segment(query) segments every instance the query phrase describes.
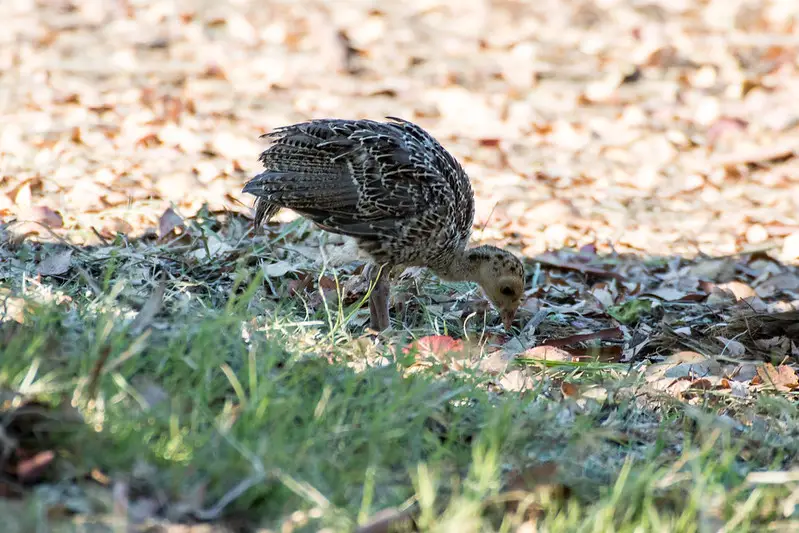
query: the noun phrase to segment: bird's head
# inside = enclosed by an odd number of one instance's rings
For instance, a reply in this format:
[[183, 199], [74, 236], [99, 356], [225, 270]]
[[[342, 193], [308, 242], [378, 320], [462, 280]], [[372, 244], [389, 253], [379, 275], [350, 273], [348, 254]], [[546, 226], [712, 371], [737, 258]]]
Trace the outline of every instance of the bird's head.
[[509, 331], [517, 310], [521, 303], [524, 292], [524, 268], [522, 262], [514, 255], [502, 249], [492, 246], [481, 246], [469, 250], [469, 256], [474, 265], [474, 280], [482, 289], [489, 300], [499, 313], [506, 330]]

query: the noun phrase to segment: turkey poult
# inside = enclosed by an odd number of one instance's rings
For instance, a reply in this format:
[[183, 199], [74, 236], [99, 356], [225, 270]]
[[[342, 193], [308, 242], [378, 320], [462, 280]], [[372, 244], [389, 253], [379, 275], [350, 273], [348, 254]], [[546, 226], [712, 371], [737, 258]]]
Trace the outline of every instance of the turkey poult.
[[264, 136], [274, 141], [259, 157], [266, 169], [246, 183], [242, 191], [255, 195], [255, 227], [259, 227], [282, 208], [287, 208], [312, 221], [323, 230], [354, 237], [360, 249], [371, 257], [366, 274], [374, 284], [369, 302], [371, 327], [379, 331], [389, 328], [389, 293], [388, 274], [394, 266], [420, 266], [429, 268], [443, 280], [477, 282], [500, 315], [508, 332], [524, 292], [524, 269], [520, 260], [508, 251], [489, 245], [467, 248], [474, 219], [474, 198], [469, 179], [459, 163], [431, 135], [413, 123], [389, 116], [389, 122], [362, 120], [318, 119], [280, 128]]

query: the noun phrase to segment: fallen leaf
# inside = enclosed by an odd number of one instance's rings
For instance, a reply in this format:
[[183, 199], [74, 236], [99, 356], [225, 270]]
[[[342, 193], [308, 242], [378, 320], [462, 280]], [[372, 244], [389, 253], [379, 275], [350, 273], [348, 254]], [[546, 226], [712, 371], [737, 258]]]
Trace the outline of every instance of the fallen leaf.
[[757, 295], [762, 298], [770, 297], [780, 291], [793, 291], [799, 289], [799, 274], [792, 272], [783, 272], [783, 273], [772, 276], [756, 286], [755, 290]]
[[276, 261], [276, 262], [267, 264], [263, 263], [261, 264], [262, 270], [265, 276], [271, 278], [283, 278], [287, 273], [296, 271], [295, 265], [287, 261]]
[[733, 381], [740, 382], [746, 382], [750, 381], [757, 375], [759, 364], [753, 363], [744, 363], [737, 366], [735, 370], [731, 373], [731, 377]]
[[452, 337], [444, 335], [434, 335], [420, 338], [404, 347], [402, 351], [405, 354], [411, 353], [414, 349], [421, 357], [426, 357], [430, 356], [437, 357], [455, 352], [462, 352], [464, 349], [463, 341], [454, 339]]
[[199, 260], [207, 259], [221, 255], [228, 252], [233, 249], [229, 244], [225, 242], [216, 234], [213, 233], [208, 236], [204, 246], [200, 241], [200, 246], [195, 250], [191, 251], [188, 255], [193, 258]]
[[618, 273], [587, 265], [568, 261], [563, 261], [549, 253], [545, 253], [534, 258], [535, 261], [557, 268], [569, 270], [573, 270], [588, 274], [594, 275], [600, 277], [609, 277], [623, 281], [624, 277]]
[[561, 382], [561, 390], [562, 394], [566, 397], [570, 397], [572, 398], [578, 395], [579, 391], [578, 387], [574, 384], [569, 382]]
[[535, 380], [530, 376], [520, 370], [511, 370], [502, 376], [499, 384], [503, 389], [516, 392], [533, 389], [535, 386]]
[[494, 350], [491, 354], [483, 358], [477, 363], [476, 368], [490, 374], [499, 374], [505, 371], [508, 367], [516, 358], [519, 354], [510, 354], [503, 350]]
[[768, 338], [762, 339], [757, 339], [753, 342], [758, 348], [771, 353], [773, 355], [780, 355], [787, 354], [791, 347], [790, 339], [782, 335], [779, 335]]
[[738, 281], [730, 281], [732, 282], [717, 284], [713, 286], [713, 287], [730, 294], [737, 300], [743, 300], [747, 298], [751, 298], [756, 296], [756, 293], [754, 289], [745, 283]]
[[183, 218], [179, 215], [171, 208], [166, 209], [159, 219], [159, 238], [161, 239], [170, 234], [175, 229], [179, 227], [184, 228], [184, 223]]
[[784, 391], [790, 391], [799, 387], [799, 378], [792, 367], [785, 365], [780, 365], [775, 368], [771, 363], [767, 363], [757, 368], [757, 374], [761, 383], [773, 385], [777, 390]]
[[721, 365], [716, 361], [708, 358], [696, 352], [684, 351], [672, 355], [662, 362], [651, 365], [646, 369], [645, 373], [648, 381], [655, 381], [666, 378], [670, 380], [688, 378], [701, 378], [719, 374], [721, 370]]
[[724, 347], [722, 351], [722, 355], [733, 357], [741, 357], [745, 355], [746, 349], [744, 345], [738, 341], [720, 336], [717, 336], [716, 339], [723, 343]]
[[639, 296], [644, 296], [653, 295], [660, 299], [664, 301], [678, 301], [684, 298], [688, 294], [681, 290], [671, 287], [662, 287], [660, 288], [643, 293]]
[[73, 250], [71, 249], [67, 249], [57, 252], [43, 260], [38, 266], [38, 273], [44, 276], [59, 276], [68, 272], [71, 266], [71, 261]]
[[516, 357], [521, 360], [554, 361], [561, 361], [572, 362], [574, 359], [570, 353], [557, 347], [546, 345], [540, 345], [526, 350]]
[[12, 320], [20, 324], [24, 323], [24, 311], [26, 302], [23, 298], [13, 297], [10, 295], [10, 291], [0, 290], [0, 323], [4, 322], [8, 320]]
[[63, 218], [59, 213], [46, 206], [35, 206], [25, 212], [24, 219], [34, 222], [37, 222], [54, 229], [63, 227]]
[[593, 287], [589, 293], [600, 303], [602, 309], [607, 309], [614, 305], [614, 295], [610, 288], [603, 284], [601, 286]]

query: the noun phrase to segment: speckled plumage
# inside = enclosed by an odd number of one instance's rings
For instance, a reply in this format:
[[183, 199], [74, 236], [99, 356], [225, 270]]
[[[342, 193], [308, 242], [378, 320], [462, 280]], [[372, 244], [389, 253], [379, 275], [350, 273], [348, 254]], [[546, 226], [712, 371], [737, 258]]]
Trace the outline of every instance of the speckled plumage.
[[495, 273], [498, 279], [505, 275], [512, 277], [513, 295], [497, 286], [492, 302], [506, 297], [512, 307], [521, 296], [524, 272], [520, 261], [510, 253], [489, 246], [467, 249], [474, 217], [474, 198], [469, 179], [460, 164], [430, 135], [416, 124], [389, 116], [390, 121], [319, 119], [280, 128], [266, 135], [273, 142], [259, 157], [266, 169], [247, 182], [243, 191], [257, 196], [255, 222], [258, 227], [283, 208], [288, 208], [309, 219], [325, 230], [355, 237], [361, 249], [380, 265], [427, 266], [444, 279], [477, 281], [484, 288], [497, 282], [489, 278]]
[[417, 125], [391, 117], [392, 122], [330, 119], [311, 121], [281, 128], [267, 135], [274, 143], [259, 157], [266, 170], [247, 183], [243, 191], [257, 195], [256, 226], [266, 221], [282, 207], [289, 208], [313, 221], [325, 230], [356, 237], [360, 247], [379, 263], [430, 267], [434, 270], [446, 269], [455, 251], [465, 247], [470, 237], [474, 215], [473, 192], [468, 178], [460, 164], [431, 136]]

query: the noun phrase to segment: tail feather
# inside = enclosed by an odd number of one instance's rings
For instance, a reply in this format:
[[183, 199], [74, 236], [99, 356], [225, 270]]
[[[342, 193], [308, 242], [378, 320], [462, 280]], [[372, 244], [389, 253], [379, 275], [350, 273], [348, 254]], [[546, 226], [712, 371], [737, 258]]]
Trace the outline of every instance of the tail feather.
[[268, 222], [281, 208], [280, 206], [269, 202], [261, 198], [257, 198], [255, 204], [255, 208], [254, 225], [256, 229], [261, 227], [263, 224]]

